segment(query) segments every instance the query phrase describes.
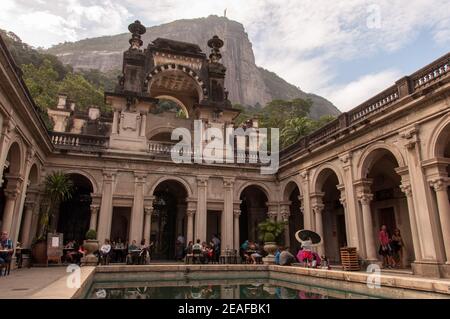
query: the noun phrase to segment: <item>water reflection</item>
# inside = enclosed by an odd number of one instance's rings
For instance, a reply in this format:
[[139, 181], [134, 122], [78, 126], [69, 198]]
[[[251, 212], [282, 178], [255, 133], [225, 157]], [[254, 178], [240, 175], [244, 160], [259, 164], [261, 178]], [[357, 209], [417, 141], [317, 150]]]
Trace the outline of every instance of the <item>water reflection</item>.
[[321, 293], [313, 292], [309, 288], [305, 289], [300, 286], [296, 288], [276, 285], [268, 283], [258, 282], [251, 284], [229, 285], [202, 285], [198, 283], [184, 286], [174, 283], [170, 285], [152, 286], [148, 285], [144, 287], [97, 287], [97, 283], [92, 289], [89, 298], [94, 299], [322, 299], [335, 298], [338, 296], [331, 296], [322, 290]]

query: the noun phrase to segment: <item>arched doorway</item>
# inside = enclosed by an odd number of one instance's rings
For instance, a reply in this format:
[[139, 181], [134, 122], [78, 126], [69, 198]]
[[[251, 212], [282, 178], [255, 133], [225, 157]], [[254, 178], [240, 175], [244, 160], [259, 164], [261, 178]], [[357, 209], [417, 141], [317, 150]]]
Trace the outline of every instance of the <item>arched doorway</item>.
[[239, 236], [241, 243], [247, 240], [254, 241], [258, 241], [258, 224], [262, 222], [268, 218], [268, 206], [267, 208], [268, 197], [264, 190], [260, 187], [256, 185], [252, 185], [245, 188], [240, 195], [241, 204], [240, 208], [241, 212], [239, 227], [240, 236]]
[[91, 195], [93, 192], [93, 186], [89, 179], [80, 174], [68, 174], [73, 183], [74, 187], [74, 191], [70, 200], [61, 203], [57, 220], [53, 222], [57, 225], [56, 229], [58, 233], [62, 233], [64, 236], [64, 241], [74, 240], [81, 244], [85, 238], [85, 234], [89, 229], [91, 213], [90, 208], [92, 201]]
[[314, 201], [313, 208], [315, 217], [316, 231], [322, 230], [323, 245], [319, 249], [319, 253], [324, 253], [331, 263], [340, 263], [340, 248], [347, 246], [347, 234], [346, 227], [345, 210], [341, 202], [341, 190], [339, 179], [335, 171], [330, 168], [324, 168], [319, 174], [316, 183], [316, 193], [314, 196]]
[[14, 220], [14, 212], [17, 198], [20, 191], [21, 183], [21, 169], [22, 165], [21, 154], [21, 150], [19, 144], [15, 142], [11, 144], [7, 155], [2, 178], [3, 182], [0, 188], [0, 217], [1, 223], [0, 225], [1, 229], [11, 233]]
[[409, 215], [407, 199], [401, 188], [401, 177], [395, 170], [399, 165], [398, 161], [391, 151], [384, 149], [376, 149], [368, 156], [367, 165], [365, 166], [366, 174], [365, 179], [369, 181], [370, 191], [373, 196], [370, 206], [372, 215], [373, 233], [376, 251], [378, 251], [379, 244], [378, 235], [380, 229], [382, 225], [386, 225], [390, 238], [395, 229], [399, 229], [401, 233], [405, 246], [403, 249], [402, 264], [408, 265], [415, 260]]
[[300, 192], [299, 188], [295, 182], [289, 182], [285, 189], [284, 196], [285, 201], [289, 201], [289, 243], [285, 243], [285, 245], [289, 246], [291, 251], [295, 253], [301, 248], [301, 244], [295, 239], [295, 233], [299, 230], [304, 229], [304, 220], [303, 213], [301, 209]]
[[171, 260], [175, 259], [175, 246], [176, 240], [179, 234], [183, 235], [186, 239], [186, 204], [187, 192], [183, 184], [174, 180], [166, 180], [157, 186], [153, 194], [155, 198], [153, 205], [154, 211], [152, 217], [151, 232], [150, 239], [154, 244], [152, 258], [162, 260]]

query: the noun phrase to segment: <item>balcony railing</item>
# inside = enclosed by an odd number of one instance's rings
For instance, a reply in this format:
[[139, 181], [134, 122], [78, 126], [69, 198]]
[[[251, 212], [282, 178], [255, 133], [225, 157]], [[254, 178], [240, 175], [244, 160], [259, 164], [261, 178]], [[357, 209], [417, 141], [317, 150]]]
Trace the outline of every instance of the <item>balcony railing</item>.
[[380, 112], [388, 112], [392, 106], [401, 99], [416, 92], [420, 92], [429, 87], [433, 84], [440, 81], [449, 76], [450, 72], [450, 52], [434, 62], [411, 75], [400, 80], [393, 86], [387, 89], [346, 113], [341, 114], [337, 119], [329, 123], [323, 127], [304, 137], [294, 144], [281, 151], [281, 159], [286, 158], [295, 153], [305, 151], [311, 151], [312, 146], [326, 143], [331, 139], [336, 138], [348, 132], [350, 127], [364, 123]]
[[108, 147], [108, 142], [109, 138], [105, 136], [84, 135], [78, 134], [67, 133], [55, 132], [50, 132], [53, 145], [58, 149], [77, 150], [99, 150], [104, 149]]

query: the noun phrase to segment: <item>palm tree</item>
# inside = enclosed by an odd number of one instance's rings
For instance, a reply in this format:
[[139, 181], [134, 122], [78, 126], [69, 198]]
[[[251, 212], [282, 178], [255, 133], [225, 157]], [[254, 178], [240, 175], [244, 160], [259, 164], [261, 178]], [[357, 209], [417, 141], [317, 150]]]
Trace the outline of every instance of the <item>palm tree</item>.
[[43, 212], [41, 218], [41, 226], [39, 236], [40, 239], [45, 239], [48, 230], [50, 218], [54, 216], [56, 211], [59, 209], [61, 203], [68, 200], [72, 198], [72, 194], [74, 190], [73, 182], [68, 175], [60, 171], [56, 171], [51, 174], [46, 178], [45, 183], [45, 190], [44, 194], [46, 203], [44, 206]]
[[315, 128], [313, 120], [305, 117], [295, 117], [297, 118], [290, 119], [286, 121], [285, 126], [281, 132], [281, 136], [283, 144], [283, 146], [288, 146], [298, 141], [301, 137], [305, 136], [311, 132]]

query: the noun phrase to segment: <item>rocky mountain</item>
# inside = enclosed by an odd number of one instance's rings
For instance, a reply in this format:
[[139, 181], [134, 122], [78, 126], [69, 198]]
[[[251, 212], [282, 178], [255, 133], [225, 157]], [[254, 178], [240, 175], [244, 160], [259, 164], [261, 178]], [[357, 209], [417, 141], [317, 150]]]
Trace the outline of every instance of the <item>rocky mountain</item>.
[[[263, 106], [274, 99], [310, 98], [313, 102], [311, 116], [315, 118], [325, 115], [339, 115], [339, 111], [331, 102], [317, 95], [305, 93], [282, 79], [274, 73], [261, 68], [256, 65], [252, 45], [242, 24], [223, 17], [211, 16], [204, 18], [180, 20], [147, 29], [147, 33], [143, 36], [144, 46], [159, 37], [194, 43], [199, 45], [205, 53], [209, 54], [210, 50], [207, 46], [207, 42], [213, 35], [217, 35], [225, 41], [225, 45], [222, 50], [223, 64], [228, 68], [226, 86], [230, 93], [229, 97], [232, 102], [252, 106], [259, 104]], [[70, 64], [76, 69], [97, 69], [103, 72], [120, 69], [122, 62], [122, 53], [128, 48], [129, 32], [124, 34], [87, 39], [72, 43], [63, 43], [50, 48], [47, 52], [55, 55], [65, 64]]]

